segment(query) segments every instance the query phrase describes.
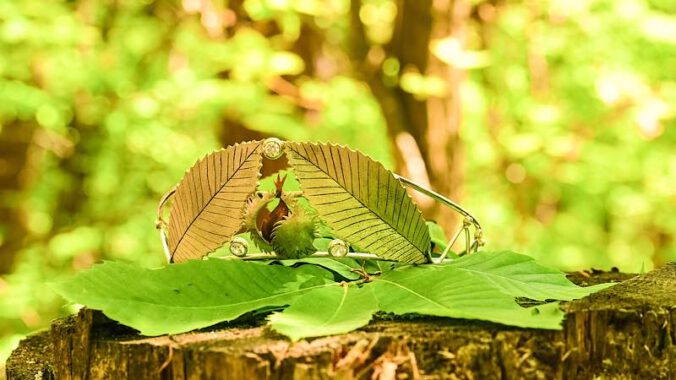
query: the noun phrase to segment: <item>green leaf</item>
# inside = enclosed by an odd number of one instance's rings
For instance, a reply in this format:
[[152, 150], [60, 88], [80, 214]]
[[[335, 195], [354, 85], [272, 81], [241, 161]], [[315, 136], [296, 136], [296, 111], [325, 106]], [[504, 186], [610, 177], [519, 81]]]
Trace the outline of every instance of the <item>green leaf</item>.
[[333, 239], [329, 238], [317, 238], [313, 241], [313, 245], [317, 250], [318, 251], [324, 251], [324, 252], [328, 251], [328, 247], [330, 243]]
[[401, 315], [412, 313], [427, 315], [483, 320], [521, 327], [559, 329], [564, 314], [556, 306], [544, 305], [533, 308], [523, 308], [516, 303], [513, 297], [501, 292], [490, 282], [453, 266], [443, 266], [430, 270], [431, 266], [419, 267], [409, 266], [390, 271], [374, 279], [370, 286], [372, 286], [381, 310]]
[[326, 281], [320, 281], [314, 285], [300, 289], [303, 282], [315, 280], [303, 272], [282, 266], [265, 265], [241, 261], [212, 259], [208, 260], [192, 260], [182, 264], [169, 265], [160, 269], [147, 269], [121, 262], [106, 262], [78, 274], [71, 280], [53, 285], [54, 289], [69, 301], [102, 311], [109, 317], [138, 330], [145, 335], [173, 334], [209, 326], [219, 322], [232, 320], [245, 313], [264, 307], [288, 305], [303, 292], [326, 286]]
[[562, 272], [538, 264], [532, 257], [508, 251], [501, 252], [483, 252], [467, 255], [446, 265], [450, 266], [488, 281], [505, 294], [515, 297], [525, 297], [535, 300], [571, 300], [580, 298], [613, 285], [614, 284], [601, 284], [588, 287], [579, 287], [568, 280]]
[[340, 238], [363, 251], [370, 252], [382, 257], [410, 263], [422, 263], [429, 262], [430, 237], [421, 212], [408, 195], [402, 184], [387, 170], [381, 164], [358, 152], [339, 146], [324, 144], [286, 142], [284, 146], [289, 163], [292, 167], [300, 183], [304, 195], [316, 210], [319, 216], [333, 231], [336, 237]]
[[306, 257], [308, 258], [285, 260], [279, 260], [280, 263], [287, 266], [293, 266], [302, 263], [317, 265], [332, 271], [349, 280], [355, 280], [361, 277], [360, 275], [352, 270], [363, 268], [355, 259], [349, 258], [314, 257]]
[[[272, 328], [296, 340], [305, 337], [344, 333], [365, 325], [377, 310], [398, 314], [418, 314], [483, 320], [523, 327], [558, 329], [563, 316], [556, 302], [525, 309], [515, 302], [515, 297], [526, 297], [537, 300], [578, 298], [610, 285], [580, 288], [569, 282], [562, 273], [536, 264], [532, 258], [511, 252], [489, 253], [482, 252], [461, 258], [449, 264], [417, 266], [368, 261], [364, 262], [348, 258], [309, 258], [281, 261], [284, 265], [271, 265], [233, 260], [194, 260], [157, 269], [145, 269], [127, 263], [107, 262], [79, 274], [69, 281], [54, 285], [55, 289], [68, 300], [101, 310], [109, 317], [149, 335], [178, 333], [234, 319], [247, 312], [267, 312], [289, 306], [285, 310], [270, 317]], [[382, 275], [371, 276], [371, 281], [360, 287], [354, 282], [337, 286], [332, 273], [338, 273], [352, 281], [360, 276], [350, 270], [357, 268]]]
[[443, 251], [446, 247], [448, 240], [442, 227], [435, 222], [427, 221], [426, 223], [430, 236], [432, 244], [433, 243], [438, 247], [439, 251]]
[[392, 261], [372, 260], [364, 260], [364, 267], [368, 274], [381, 274], [389, 271], [401, 266], [405, 266], [409, 264], [404, 264]]
[[296, 266], [303, 263], [308, 264], [317, 265], [336, 273], [347, 280], [356, 280], [362, 277], [354, 270], [363, 270], [369, 274], [381, 274], [393, 269], [398, 266], [407, 265], [398, 262], [377, 260], [357, 260], [352, 258], [342, 257], [308, 257], [303, 259], [281, 260], [277, 260], [273, 261], [289, 266]]
[[283, 186], [283, 191], [285, 192], [300, 191], [300, 186], [293, 171], [291, 170], [281, 170], [274, 174], [261, 179], [258, 185], [258, 190], [270, 193], [275, 193], [276, 189], [275, 183], [278, 175], [281, 177], [286, 177]]
[[314, 265], [309, 265], [301, 263], [298, 267], [294, 266], [294, 270], [301, 276], [308, 278], [300, 284], [300, 288], [303, 289], [316, 286], [317, 285], [327, 284], [331, 283], [331, 284], [335, 283], [333, 271], [329, 270], [325, 267]]
[[[441, 226], [434, 222], [430, 221], [426, 222], [432, 243], [436, 246], [435, 252], [440, 254], [446, 249], [448, 241], [449, 240], [446, 236], [445, 232]], [[456, 253], [449, 249], [446, 256], [448, 258], [457, 258], [459, 257]]]
[[275, 313], [269, 316], [270, 325], [273, 329], [289, 337], [295, 341], [302, 338], [346, 333], [368, 324], [374, 313], [378, 310], [376, 298], [369, 286], [359, 287], [355, 285], [341, 284], [314, 289], [302, 295], [292, 305], [281, 312]]

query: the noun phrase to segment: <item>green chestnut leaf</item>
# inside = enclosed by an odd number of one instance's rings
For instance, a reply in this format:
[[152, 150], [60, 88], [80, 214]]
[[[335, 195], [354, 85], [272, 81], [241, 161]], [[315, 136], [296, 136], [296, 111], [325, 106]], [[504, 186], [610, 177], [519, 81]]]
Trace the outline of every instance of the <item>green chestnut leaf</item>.
[[[289, 304], [304, 292], [319, 287], [326, 286], [326, 281], [318, 281], [313, 274], [278, 265], [266, 265], [235, 260], [212, 259], [208, 260], [191, 260], [182, 264], [171, 265], [158, 269], [148, 269], [121, 262], [103, 262], [65, 282], [53, 284], [53, 288], [67, 300], [101, 311], [110, 318], [136, 329], [145, 335], [173, 334], [209, 326], [220, 322], [232, 320], [248, 312], [267, 307], [281, 307]], [[307, 281], [314, 282], [312, 286], [302, 286]]]
[[302, 295], [289, 307], [280, 312], [272, 314], [269, 318], [270, 325], [274, 330], [287, 336], [295, 341], [302, 338], [346, 333], [368, 324], [374, 314], [378, 309], [377, 301], [370, 286], [359, 287], [345, 283], [320, 288], [316, 288]]

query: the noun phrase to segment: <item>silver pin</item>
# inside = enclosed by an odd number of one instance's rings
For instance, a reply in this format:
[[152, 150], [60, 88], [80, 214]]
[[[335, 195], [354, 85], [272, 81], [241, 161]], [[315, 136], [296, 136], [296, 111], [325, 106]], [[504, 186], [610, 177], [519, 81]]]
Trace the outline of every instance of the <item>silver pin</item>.
[[267, 139], [263, 142], [262, 149], [264, 157], [271, 160], [275, 160], [279, 158], [283, 155], [283, 141], [277, 138], [272, 137]]
[[230, 241], [229, 250], [232, 255], [242, 258], [246, 256], [248, 252], [248, 241], [243, 238], [239, 237], [235, 237]]
[[329, 243], [328, 248], [328, 252], [331, 256], [338, 257], [345, 257], [348, 253], [348, 247], [346, 243], [342, 240], [340, 239], [334, 239]]

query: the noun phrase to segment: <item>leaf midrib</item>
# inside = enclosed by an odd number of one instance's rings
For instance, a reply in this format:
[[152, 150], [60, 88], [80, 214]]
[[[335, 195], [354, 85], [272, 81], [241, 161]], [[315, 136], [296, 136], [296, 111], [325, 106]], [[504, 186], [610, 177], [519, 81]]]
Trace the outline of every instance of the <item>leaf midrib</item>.
[[328, 286], [335, 285], [335, 283], [328, 283], [326, 284], [317, 285], [284, 293], [280, 293], [265, 297], [253, 300], [240, 302], [231, 304], [227, 304], [207, 306], [177, 306], [142, 300], [132, 300], [127, 298], [111, 297], [96, 297], [103, 300], [109, 300], [129, 302], [163, 307], [170, 309], [196, 309], [205, 310], [216, 309], [226, 307], [234, 307], [267, 300], [282, 296], [288, 296], [297, 293], [301, 293]]
[[447, 310], [451, 310], [452, 312], [452, 309], [419, 293], [410, 288], [404, 286], [398, 283], [387, 280], [380, 278], [373, 281], [375, 281], [384, 282], [398, 287], [422, 299], [440, 307]]
[[343, 287], [343, 294], [341, 298], [341, 300], [333, 314], [331, 315], [329, 319], [328, 319], [318, 327], [320, 329], [324, 327], [334, 320], [344, 305], [345, 302], [347, 298], [348, 291], [348, 287], [346, 284], [345, 286], [341, 286], [342, 289]]
[[[513, 277], [510, 277], [492, 272], [483, 271], [466, 267], [457, 266], [450, 264], [456, 269], [487, 278], [487, 279], [495, 284], [495, 279], [501, 279], [510, 283], [522, 284], [526, 286], [536, 284], [541, 287], [545, 287], [549, 289], [559, 290], [564, 292], [569, 290], [577, 291], [580, 289], [573, 287], [567, 287], [562, 284], [555, 284], [539, 281], [534, 281], [530, 283], [523, 280], [519, 280]], [[518, 263], [500, 267], [499, 269], [503, 269], [510, 266], [515, 266], [521, 263]], [[540, 275], [550, 275], [548, 276], [556, 275], [556, 273], [537, 273]], [[536, 273], [529, 273], [532, 275]]]
[[[530, 298], [541, 301], [548, 299], [555, 299], [567, 301], [591, 294], [587, 287], [581, 287], [571, 283], [572, 286], [568, 286], [561, 284], [555, 284], [538, 281], [529, 283], [527, 282], [504, 276], [463, 268], [456, 267], [456, 269], [463, 270], [469, 273], [484, 277], [499, 288], [498, 290], [505, 294], [513, 295], [502, 290], [502, 286], [496, 282], [496, 278], [506, 281], [513, 284], [520, 284], [528, 290], [523, 292], [525, 297], [527, 291], [531, 292]], [[542, 296], [542, 294], [548, 291], [557, 293], [555, 294], [549, 294], [546, 296]], [[529, 285], [536, 285], [535, 290], [530, 289]], [[540, 294], [540, 296], [534, 296], [532, 293]], [[603, 285], [603, 284], [592, 285], [592, 286]]]

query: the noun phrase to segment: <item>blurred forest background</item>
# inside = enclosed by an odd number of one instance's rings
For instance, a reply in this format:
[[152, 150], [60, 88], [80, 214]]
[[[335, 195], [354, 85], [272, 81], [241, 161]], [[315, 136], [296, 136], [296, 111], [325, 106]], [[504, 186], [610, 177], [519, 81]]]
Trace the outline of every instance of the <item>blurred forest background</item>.
[[[285, 139], [332, 141], [360, 149], [392, 169], [458, 200], [483, 222], [488, 249], [510, 249], [531, 255], [543, 262], [566, 270], [615, 267], [635, 273], [676, 259], [676, 3], [672, 0], [178, 0], [0, 0], [0, 364], [20, 337], [71, 311], [46, 285], [105, 259], [129, 260], [145, 265], [159, 265], [165, 260], [154, 224], [157, 202], [193, 162], [211, 150], [239, 141], [275, 136]], [[455, 220], [420, 198], [426, 215], [449, 227]]]

